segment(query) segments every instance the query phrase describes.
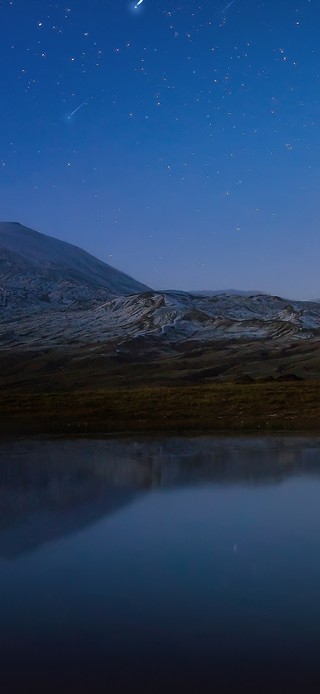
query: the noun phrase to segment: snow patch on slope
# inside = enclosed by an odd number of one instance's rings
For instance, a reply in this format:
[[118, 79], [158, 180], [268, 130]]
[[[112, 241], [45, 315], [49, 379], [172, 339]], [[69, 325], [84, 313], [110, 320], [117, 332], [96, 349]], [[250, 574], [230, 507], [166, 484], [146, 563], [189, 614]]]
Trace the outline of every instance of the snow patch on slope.
[[41, 322], [37, 313], [21, 317], [12, 315], [11, 320], [0, 319], [0, 339], [4, 347], [23, 345], [27, 347], [64, 346], [75, 344], [104, 344], [118, 352], [129, 341], [142, 340], [147, 342], [156, 339], [164, 349], [169, 346], [179, 350], [179, 344], [192, 340], [201, 344], [224, 340], [304, 340], [310, 338], [317, 339], [320, 334], [320, 304], [293, 301], [288, 309], [288, 302], [277, 297], [197, 297], [184, 295], [150, 292], [126, 297], [117, 297], [92, 308], [50, 310], [41, 313]]

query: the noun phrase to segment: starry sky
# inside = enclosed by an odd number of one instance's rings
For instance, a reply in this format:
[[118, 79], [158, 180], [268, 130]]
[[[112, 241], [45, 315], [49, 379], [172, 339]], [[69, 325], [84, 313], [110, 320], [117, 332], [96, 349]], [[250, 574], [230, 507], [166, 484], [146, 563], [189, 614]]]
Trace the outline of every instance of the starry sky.
[[139, 6], [129, 0], [0, 0], [0, 220], [21, 223], [77, 245], [154, 288], [191, 289], [253, 289], [292, 298], [320, 299], [319, 261], [320, 87], [320, 0], [143, 0]]

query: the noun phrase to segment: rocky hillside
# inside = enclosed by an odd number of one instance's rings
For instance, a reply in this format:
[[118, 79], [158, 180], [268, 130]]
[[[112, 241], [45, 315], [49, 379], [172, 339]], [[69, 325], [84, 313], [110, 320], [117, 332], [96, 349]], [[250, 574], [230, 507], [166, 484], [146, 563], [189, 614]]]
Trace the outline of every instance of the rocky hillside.
[[45, 309], [49, 307], [70, 306], [86, 302], [100, 302], [117, 296], [135, 294], [149, 289], [125, 274], [104, 263], [77, 247], [27, 228], [17, 223], [0, 222], [0, 306], [15, 310]]
[[236, 294], [200, 294], [174, 291], [154, 291], [71, 245], [43, 235], [16, 224], [1, 223], [0, 228], [0, 357], [3, 386], [31, 382], [33, 388], [50, 381], [51, 387], [72, 388], [81, 383], [86, 387], [135, 383], [178, 382], [182, 380], [210, 382], [217, 379], [302, 378], [312, 379], [320, 377], [320, 303], [287, 300], [277, 296]]

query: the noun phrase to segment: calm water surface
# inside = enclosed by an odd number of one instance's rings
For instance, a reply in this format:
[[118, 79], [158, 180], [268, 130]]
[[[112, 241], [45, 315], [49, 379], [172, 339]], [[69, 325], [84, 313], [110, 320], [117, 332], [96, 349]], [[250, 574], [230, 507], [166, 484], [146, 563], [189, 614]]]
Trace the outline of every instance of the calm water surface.
[[139, 440], [12, 441], [0, 444], [0, 656], [1, 692], [9, 692], [180, 692], [320, 692], [320, 438], [211, 438]]

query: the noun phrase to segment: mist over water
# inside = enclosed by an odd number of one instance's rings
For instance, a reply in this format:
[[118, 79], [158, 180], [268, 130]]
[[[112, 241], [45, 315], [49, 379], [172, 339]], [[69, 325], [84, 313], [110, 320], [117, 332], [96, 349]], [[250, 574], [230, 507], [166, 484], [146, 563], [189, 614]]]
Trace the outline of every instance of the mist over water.
[[230, 687], [238, 691], [302, 691], [320, 683], [317, 660], [320, 635], [320, 607], [318, 596], [320, 581], [320, 438], [232, 438], [204, 437], [166, 439], [10, 441], [0, 445], [0, 664], [5, 690], [86, 691], [228, 691]]

